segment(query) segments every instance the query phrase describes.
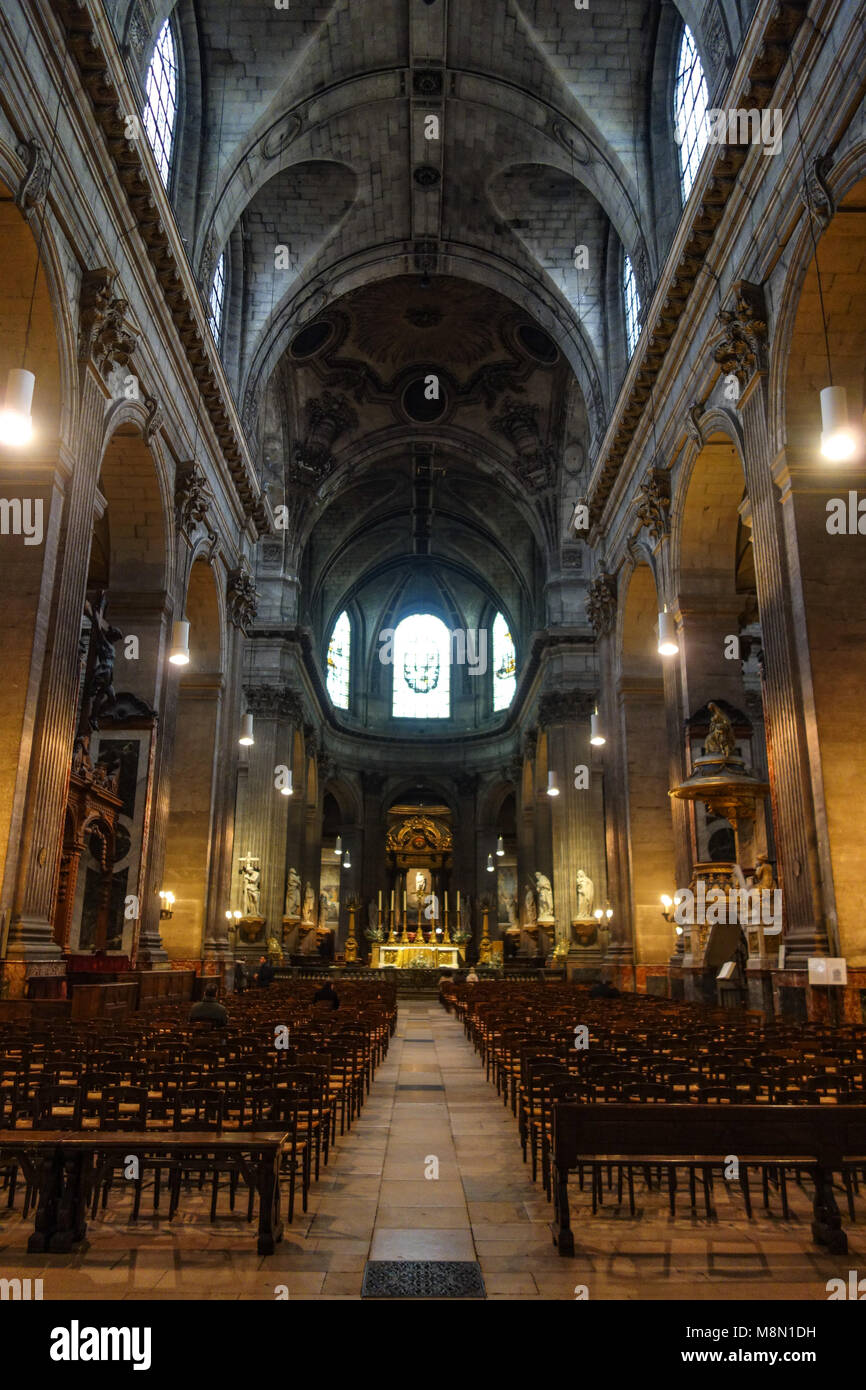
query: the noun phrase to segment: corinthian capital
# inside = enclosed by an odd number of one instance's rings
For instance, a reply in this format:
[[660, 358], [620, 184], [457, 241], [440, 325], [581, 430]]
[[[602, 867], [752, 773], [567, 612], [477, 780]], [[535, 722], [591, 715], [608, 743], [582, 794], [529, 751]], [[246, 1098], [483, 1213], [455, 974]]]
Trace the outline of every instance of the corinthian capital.
[[742, 390], [756, 373], [765, 371], [767, 364], [767, 326], [764, 294], [761, 287], [746, 281], [739, 281], [733, 285], [728, 307], [719, 310], [718, 318], [723, 327], [722, 335], [713, 352], [714, 359], [726, 374], [734, 374]]

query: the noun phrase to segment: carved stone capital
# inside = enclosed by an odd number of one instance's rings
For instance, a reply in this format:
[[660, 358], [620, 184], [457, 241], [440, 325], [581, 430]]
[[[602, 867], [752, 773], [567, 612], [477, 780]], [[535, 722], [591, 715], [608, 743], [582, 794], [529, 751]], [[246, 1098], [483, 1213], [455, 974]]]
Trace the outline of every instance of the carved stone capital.
[[609, 634], [613, 627], [616, 615], [617, 603], [616, 581], [614, 577], [603, 570], [595, 577], [590, 585], [586, 600], [586, 608], [587, 616], [597, 638]]
[[588, 720], [595, 706], [595, 698], [587, 692], [579, 690], [569, 691], [550, 691], [542, 693], [539, 701], [538, 714], [539, 724], [543, 727], [556, 723], [573, 722], [580, 720]]
[[128, 302], [111, 294], [117, 273], [103, 267], [83, 272], [79, 305], [79, 358], [83, 361], [92, 360], [101, 374], [106, 376], [111, 363], [126, 366], [137, 346], [137, 335], [126, 328], [125, 319]]
[[713, 357], [725, 374], [734, 374], [742, 390], [757, 372], [765, 372], [767, 364], [767, 326], [764, 294], [761, 287], [746, 281], [737, 281], [731, 289], [730, 307], [719, 310], [718, 318], [723, 327], [722, 335], [713, 352]]
[[531, 761], [535, 759], [537, 750], [538, 732], [535, 728], [527, 732], [524, 739], [523, 752], [524, 758]]
[[197, 525], [206, 523], [212, 495], [203, 470], [195, 460], [179, 464], [176, 471], [174, 496], [176, 529], [190, 537]]
[[635, 534], [645, 527], [648, 531], [653, 541], [657, 541], [669, 531], [670, 521], [670, 477], [667, 470], [651, 467], [648, 471], [636, 495], [634, 504]]
[[48, 186], [48, 173], [42, 146], [37, 140], [27, 139], [18, 144], [16, 152], [25, 165], [25, 170], [15, 195], [15, 205], [24, 212], [31, 208], [40, 206], [44, 201]]
[[226, 596], [228, 617], [232, 624], [246, 634], [248, 628], [256, 616], [257, 608], [257, 592], [253, 578], [246, 566], [240, 566], [229, 571], [226, 586]]
[[256, 717], [286, 719], [297, 725], [303, 724], [304, 716], [304, 709], [299, 695], [287, 687], [275, 685], [260, 685], [243, 688], [247, 710]]

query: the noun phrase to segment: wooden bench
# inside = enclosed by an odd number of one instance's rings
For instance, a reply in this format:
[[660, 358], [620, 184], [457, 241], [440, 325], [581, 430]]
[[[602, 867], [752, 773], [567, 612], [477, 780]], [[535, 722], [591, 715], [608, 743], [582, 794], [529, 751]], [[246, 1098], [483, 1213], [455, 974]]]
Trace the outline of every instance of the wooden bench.
[[227, 1160], [237, 1162], [247, 1182], [257, 1191], [260, 1203], [257, 1250], [260, 1255], [271, 1255], [282, 1236], [279, 1181], [280, 1153], [286, 1136], [279, 1132], [118, 1131], [74, 1131], [0, 1130], [0, 1157], [16, 1156], [38, 1191], [34, 1230], [28, 1241], [28, 1252], [68, 1252], [86, 1237], [87, 1225], [88, 1178], [96, 1155], [153, 1156], [175, 1160], [181, 1168], [185, 1159], [200, 1164], [212, 1159], [224, 1167]]
[[813, 1239], [833, 1253], [846, 1253], [848, 1247], [832, 1185], [833, 1172], [845, 1173], [866, 1163], [866, 1107], [845, 1105], [806, 1105], [784, 1106], [724, 1104], [580, 1104], [565, 1102], [553, 1106], [554, 1201], [557, 1230], [554, 1239], [562, 1256], [574, 1255], [574, 1238], [570, 1225], [567, 1187], [569, 1171], [580, 1163], [679, 1164], [693, 1168], [723, 1169], [731, 1155], [738, 1159], [741, 1173], [750, 1166], [775, 1165], [810, 1167], [815, 1185], [812, 1230]]

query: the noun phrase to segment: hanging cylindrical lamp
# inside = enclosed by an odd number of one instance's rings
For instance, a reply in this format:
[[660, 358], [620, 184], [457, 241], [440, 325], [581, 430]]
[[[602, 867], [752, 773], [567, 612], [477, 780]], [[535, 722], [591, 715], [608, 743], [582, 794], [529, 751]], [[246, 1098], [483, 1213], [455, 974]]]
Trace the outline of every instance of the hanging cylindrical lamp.
[[594, 746], [598, 747], [602, 746], [606, 743], [606, 739], [603, 733], [597, 707], [591, 716], [591, 722], [590, 743]]
[[19, 448], [29, 442], [32, 437], [32, 420], [31, 413], [35, 376], [32, 372], [24, 369], [13, 368], [8, 371], [5, 402], [0, 415], [0, 443]]
[[243, 746], [250, 746], [254, 744], [253, 725], [253, 717], [252, 713], [248, 712], [242, 716], [239, 744]]
[[658, 653], [663, 656], [672, 656], [677, 654], [679, 650], [673, 617], [668, 611], [666, 604], [658, 616]]
[[342, 855], [342, 839], [341, 835], [338, 835], [335, 843], [334, 854], [338, 857]]
[[488, 854], [487, 859], [486, 870], [491, 873], [494, 872], [495, 868], [492, 854]]
[[291, 771], [289, 770], [286, 775], [286, 781], [280, 788], [280, 793], [285, 796], [289, 796], [293, 795], [293, 776]]
[[555, 771], [548, 771], [548, 779], [547, 792], [548, 796], [554, 797], [559, 795], [559, 789], [557, 785], [557, 779]]
[[499, 835], [497, 840], [496, 855], [500, 857], [504, 855], [505, 853], [504, 841], [502, 835]]
[[350, 853], [348, 848], [343, 856], [342, 863], [343, 869], [351, 869], [351, 864]]
[[178, 620], [173, 623], [171, 647], [169, 658], [170, 663], [177, 665], [188, 665], [190, 660], [189, 645], [189, 635], [190, 625], [188, 621]]
[[821, 390], [820, 396], [822, 423], [821, 454], [827, 461], [838, 462], [847, 460], [855, 453], [856, 447], [855, 435], [849, 424], [846, 388], [839, 386], [830, 386]]

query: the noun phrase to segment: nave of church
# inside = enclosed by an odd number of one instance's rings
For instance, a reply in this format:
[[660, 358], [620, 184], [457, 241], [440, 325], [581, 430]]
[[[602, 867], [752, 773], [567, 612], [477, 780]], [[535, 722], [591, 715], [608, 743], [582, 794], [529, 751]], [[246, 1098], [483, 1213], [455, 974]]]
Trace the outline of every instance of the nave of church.
[[36, 1279], [47, 1301], [206, 1298], [671, 1300], [858, 1299], [857, 1249], [866, 1179], [866, 899], [860, 806], [866, 775], [866, 489], [866, 38], [862, 0], [81, 0], [7, 0], [0, 26], [0, 1296], [24, 1299]]

